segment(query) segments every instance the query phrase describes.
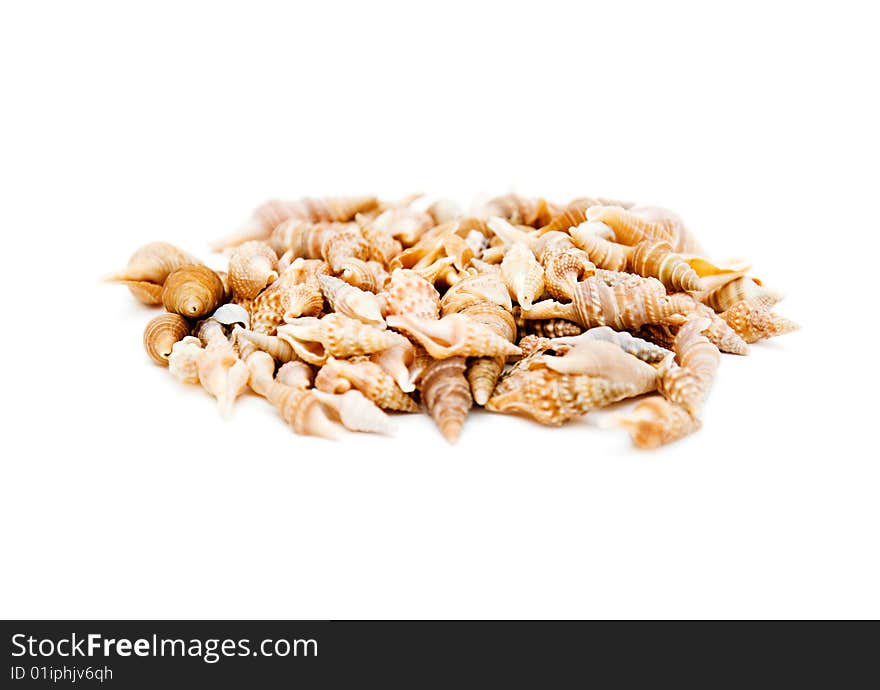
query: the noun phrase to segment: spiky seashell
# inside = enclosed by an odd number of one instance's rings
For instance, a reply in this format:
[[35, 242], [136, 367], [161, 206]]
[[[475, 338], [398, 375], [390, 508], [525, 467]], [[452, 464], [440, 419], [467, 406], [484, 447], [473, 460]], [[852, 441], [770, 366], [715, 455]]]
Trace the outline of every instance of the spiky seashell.
[[296, 218], [291, 218], [278, 225], [272, 232], [267, 241], [269, 245], [278, 255], [285, 257], [285, 261], [297, 258], [305, 258], [318, 259], [322, 258], [321, 250], [324, 240], [332, 234], [346, 230], [356, 223], [318, 222], [313, 222]]
[[668, 359], [660, 368], [658, 389], [666, 399], [681, 406], [693, 416], [697, 416], [708, 393], [720, 362], [720, 351], [702, 333], [710, 324], [709, 320], [701, 317], [691, 319], [680, 328], [674, 341], [675, 363]]
[[233, 331], [234, 339], [239, 342], [245, 341], [250, 343], [260, 350], [268, 353], [275, 359], [281, 362], [291, 362], [297, 360], [298, 357], [293, 347], [286, 341], [274, 335], [268, 335], [237, 327]]
[[205, 352], [200, 340], [196, 337], [186, 336], [174, 344], [168, 360], [169, 370], [173, 377], [182, 382], [194, 384], [199, 383], [198, 369], [199, 363]]
[[358, 320], [366, 324], [384, 328], [385, 324], [382, 314], [381, 302], [375, 293], [362, 290], [332, 276], [326, 275], [318, 275], [317, 278], [319, 282], [324, 296], [333, 311]]
[[635, 445], [643, 449], [653, 449], [681, 438], [698, 430], [701, 425], [699, 420], [688, 413], [684, 408], [658, 396], [650, 396], [637, 404], [631, 412], [619, 420], [618, 424], [628, 430]]
[[376, 293], [381, 292], [387, 284], [390, 277], [382, 264], [376, 261], [365, 261], [355, 258], [350, 258], [341, 262], [338, 274], [341, 279], [353, 286], [365, 291]]
[[190, 334], [190, 324], [182, 317], [177, 314], [165, 313], [149, 321], [144, 329], [143, 342], [146, 352], [155, 363], [161, 366], [167, 366], [174, 344]]
[[484, 408], [492, 411], [525, 415], [543, 424], [559, 425], [593, 410], [637, 394], [637, 388], [632, 382], [614, 382], [593, 376], [560, 374], [544, 366], [531, 367], [519, 366], [504, 375]]
[[155, 305], [162, 303], [162, 288], [168, 276], [177, 269], [184, 266], [201, 264], [198, 260], [168, 242], [153, 242], [140, 248], [132, 254], [126, 268], [110, 275], [104, 279], [109, 282], [119, 282], [127, 285], [134, 296], [144, 304]]
[[561, 355], [542, 354], [540, 359], [549, 368], [561, 374], [588, 375], [604, 378], [610, 381], [632, 383], [636, 391], [633, 395], [639, 395], [655, 390], [657, 386], [657, 370], [649, 364], [627, 353], [616, 344], [605, 340], [594, 339], [581, 342]]
[[219, 410], [223, 416], [229, 416], [235, 400], [247, 386], [248, 372], [246, 365], [239, 358], [237, 353], [225, 334], [221, 324], [209, 319], [199, 326], [198, 337], [206, 348], [198, 363], [198, 377], [201, 384], [217, 401]]
[[661, 218], [654, 221], [647, 220], [641, 216], [629, 210], [613, 206], [594, 206], [587, 210], [587, 220], [603, 222], [614, 230], [616, 241], [622, 244], [633, 246], [644, 240], [664, 240], [668, 242], [675, 248], [677, 245], [680, 225], [676, 219], [671, 217]]
[[764, 339], [789, 333], [799, 329], [798, 324], [774, 312], [759, 298], [755, 300], [746, 299], [737, 301], [726, 310], [719, 315], [747, 343], [754, 343]]
[[522, 352], [522, 358], [525, 359], [544, 352], [553, 349], [553, 345], [550, 338], [537, 335], [527, 335], [520, 339], [519, 346]]
[[509, 292], [510, 296], [522, 306], [526, 308], [530, 307], [534, 301], [540, 297], [544, 289], [544, 272], [542, 266], [536, 259], [532, 251], [525, 244], [517, 243], [509, 249], [501, 264], [501, 277]]
[[250, 310], [252, 327], [255, 332], [272, 335], [285, 318], [297, 318], [301, 316], [318, 316], [323, 309], [324, 299], [320, 284], [316, 278], [316, 274], [326, 274], [328, 270], [326, 263], [321, 260], [307, 260], [298, 257], [281, 275], [277, 281], [258, 295], [253, 302]]
[[315, 374], [312, 368], [304, 362], [298, 361], [289, 361], [280, 366], [275, 377], [276, 381], [285, 385], [297, 388], [306, 389], [311, 387], [315, 378]]
[[392, 271], [389, 282], [383, 294], [386, 315], [410, 315], [418, 318], [429, 319], [439, 319], [439, 309], [440, 295], [433, 284], [411, 269], [397, 269]]
[[422, 319], [406, 315], [392, 315], [387, 318], [388, 327], [402, 330], [425, 348], [429, 355], [437, 359], [461, 356], [465, 357], [504, 356], [521, 354], [519, 348], [484, 325], [461, 314], [450, 314], [439, 320]]
[[698, 295], [699, 300], [717, 312], [725, 311], [738, 302], [744, 300], [751, 300], [753, 304], [761, 304], [766, 307], [771, 307], [782, 300], [782, 293], [766, 288], [753, 278], [745, 275], [734, 275], [732, 279], [716, 284], [713, 288]]
[[389, 434], [393, 433], [394, 427], [389, 417], [376, 405], [357, 390], [350, 390], [342, 394], [331, 394], [318, 390], [314, 390], [310, 393], [324, 405], [326, 409], [332, 410], [331, 414], [338, 419], [345, 428], [351, 431]]
[[451, 443], [455, 442], [459, 436], [464, 422], [472, 405], [470, 386], [464, 375], [466, 364], [465, 357], [452, 357], [444, 360], [432, 360], [427, 364], [419, 384], [421, 396], [429, 413], [432, 417], [446, 440]]
[[578, 335], [571, 337], [552, 337], [551, 344], [556, 347], [562, 346], [572, 348], [591, 341], [604, 341], [612, 343], [625, 352], [649, 364], [655, 364], [661, 362], [672, 354], [670, 350], [643, 339], [635, 337], [626, 331], [616, 331], [607, 326], [600, 326], [589, 329]]
[[335, 312], [318, 319], [313, 317], [302, 317], [277, 328], [277, 336], [289, 344], [300, 358], [311, 364], [323, 365], [329, 356], [342, 357], [374, 353], [399, 344], [403, 337], [396, 333], [379, 329]]
[[315, 388], [330, 393], [343, 393], [353, 386], [381, 408], [414, 413], [419, 408], [415, 401], [403, 392], [393, 378], [379, 365], [369, 360], [361, 359], [357, 361], [336, 359], [331, 357], [320, 370], [315, 380]]
[[570, 301], [577, 282], [594, 274], [596, 269], [595, 265], [590, 261], [586, 252], [575, 247], [567, 234], [563, 234], [553, 231], [542, 237], [548, 240], [540, 250], [539, 261], [543, 268], [545, 289], [555, 300]]
[[328, 417], [320, 400], [314, 395], [314, 391], [286, 385], [273, 379], [274, 361], [266, 352], [256, 351], [247, 358], [247, 366], [250, 387], [258, 394], [270, 401], [278, 410], [282, 418], [289, 423], [295, 432], [300, 434], [313, 435], [331, 439], [336, 437], [338, 428]]
[[387, 225], [377, 224], [373, 218], [369, 218], [363, 215], [355, 217], [363, 235], [370, 247], [370, 254], [369, 258], [387, 266], [393, 258], [399, 254], [403, 248], [401, 243], [395, 239]]
[[509, 194], [490, 199], [477, 214], [483, 216], [497, 216], [516, 224], [528, 225], [536, 228], [544, 226], [550, 222], [554, 216], [559, 214], [562, 210], [560, 206], [553, 204], [542, 198], [529, 198], [513, 194]]
[[618, 271], [626, 268], [631, 248], [605, 238], [595, 233], [588, 226], [592, 224], [588, 222], [570, 230], [573, 243], [585, 252], [590, 260], [599, 268]]
[[[702, 333], [723, 352], [741, 355], [748, 355], [749, 347], [745, 340], [723, 319], [708, 306], [695, 301], [693, 314], [709, 319], [710, 324]], [[681, 320], [680, 316], [672, 316], [667, 321]]]
[[264, 242], [255, 240], [246, 242], [236, 248], [230, 257], [228, 276], [229, 286], [234, 296], [247, 299], [251, 299], [255, 297], [266, 287], [274, 282], [278, 278], [277, 265], [277, 256], [274, 250]]
[[222, 304], [225, 292], [223, 283], [214, 271], [202, 265], [188, 265], [177, 269], [168, 275], [164, 283], [162, 294], [162, 302], [167, 311], [179, 314], [187, 318], [196, 318], [208, 315]]
[[212, 319], [225, 326], [233, 326], [237, 324], [248, 329], [250, 319], [248, 310], [239, 304], [229, 303], [218, 308], [211, 316]]
[[629, 257], [628, 266], [630, 270], [642, 276], [658, 278], [667, 288], [676, 291], [697, 291], [702, 289], [700, 278], [694, 270], [680, 255], [673, 251], [672, 245], [665, 241], [659, 240], [646, 240], [635, 245]]
[[520, 307], [514, 307], [512, 312], [518, 329], [521, 335], [535, 335], [550, 338], [579, 335], [584, 329], [579, 324], [560, 318], [552, 318], [541, 320], [527, 320], [523, 318]]
[[456, 231], [458, 223], [453, 222], [431, 228], [412, 246], [405, 249], [389, 262], [389, 267], [392, 271], [397, 268], [419, 268], [429, 265], [444, 256], [443, 240], [445, 236]]

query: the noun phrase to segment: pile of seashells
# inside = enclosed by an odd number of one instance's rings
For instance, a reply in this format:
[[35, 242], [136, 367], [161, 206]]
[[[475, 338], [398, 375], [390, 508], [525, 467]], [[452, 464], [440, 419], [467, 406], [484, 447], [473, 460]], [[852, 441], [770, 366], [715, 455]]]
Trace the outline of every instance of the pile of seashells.
[[710, 262], [678, 217], [666, 210], [597, 198], [578, 198], [565, 205], [510, 194], [490, 200], [468, 216], [449, 200], [426, 204], [417, 195], [392, 204], [373, 197], [306, 198], [291, 202], [272, 200], [260, 206], [238, 233], [212, 246], [229, 254], [228, 272], [215, 272], [175, 246], [159, 241], [137, 250], [125, 269], [107, 278], [127, 285], [141, 303], [163, 305], [166, 311], [146, 324], [143, 343], [149, 356], [183, 382], [203, 385], [226, 415], [246, 387], [271, 402], [297, 433], [331, 437], [340, 429], [388, 433], [392, 428], [386, 411], [416, 412], [423, 404], [449, 442], [456, 440], [473, 403], [491, 411], [524, 415], [544, 424], [558, 425], [616, 401], [643, 395], [632, 410], [616, 418], [639, 448], [654, 448], [694, 432], [723, 351], [744, 356], [750, 343], [797, 329], [795, 324], [771, 311], [781, 296], [748, 274], [748, 265]]

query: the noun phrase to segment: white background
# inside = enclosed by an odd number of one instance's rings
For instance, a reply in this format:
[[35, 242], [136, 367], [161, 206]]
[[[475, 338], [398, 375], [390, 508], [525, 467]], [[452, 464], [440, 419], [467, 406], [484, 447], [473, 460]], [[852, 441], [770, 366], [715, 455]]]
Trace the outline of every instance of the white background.
[[[344, 3], [6, 3], [0, 11], [2, 281], [4, 298], [0, 612], [4, 617], [879, 617], [876, 266], [878, 245], [877, 20], [864, 3], [739, 3], [724, 9], [710, 3], [561, 3]], [[122, 288], [97, 282], [144, 242], [165, 238], [207, 258], [207, 241], [232, 230], [266, 197], [372, 192], [391, 199], [419, 190], [460, 200], [513, 190], [563, 200], [579, 195], [616, 196], [675, 208], [715, 257], [748, 257], [764, 282], [789, 294], [779, 311], [803, 324], [802, 331], [754, 348], [747, 358], [725, 356], [698, 435], [655, 453], [635, 452], [625, 432], [598, 428], [596, 415], [562, 429], [547, 429], [521, 419], [474, 412], [456, 446], [448, 446], [425, 415], [400, 418], [395, 439], [352, 434], [334, 443], [295, 436], [263, 400], [248, 396], [225, 423], [201, 388], [183, 386], [148, 361], [140, 346], [142, 325], [152, 316]]]

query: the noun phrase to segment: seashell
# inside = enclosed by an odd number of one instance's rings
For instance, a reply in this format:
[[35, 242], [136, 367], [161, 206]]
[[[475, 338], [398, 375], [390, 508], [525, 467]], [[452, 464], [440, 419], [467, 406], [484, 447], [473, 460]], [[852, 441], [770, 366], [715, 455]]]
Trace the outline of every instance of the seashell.
[[274, 361], [271, 356], [264, 352], [257, 351], [247, 358], [250, 387], [258, 394], [270, 401], [278, 410], [283, 419], [288, 422], [296, 433], [323, 437], [332, 439], [336, 437], [338, 428], [327, 415], [319, 399], [315, 397], [314, 391], [286, 385], [273, 379]]
[[463, 212], [460, 206], [454, 201], [446, 199], [439, 199], [433, 203], [426, 209], [426, 213], [431, 216], [435, 225], [438, 225], [459, 219], [463, 216]]
[[240, 325], [245, 328], [249, 328], [249, 311], [240, 305], [231, 303], [220, 306], [212, 315], [210, 318], [225, 326]]
[[423, 372], [430, 358], [423, 348], [414, 346], [404, 337], [399, 343], [379, 352], [370, 355], [370, 360], [380, 366], [387, 374], [393, 378], [402, 391], [409, 393], [414, 391], [417, 383]]
[[677, 242], [673, 243], [673, 247], [676, 252], [680, 252], [697, 255], [705, 255], [705, 252], [693, 236], [688, 230], [679, 216], [668, 209], [653, 206], [633, 205], [628, 210], [633, 214], [648, 222], [663, 223], [667, 222], [674, 224], [677, 228]]
[[327, 273], [328, 267], [322, 260], [306, 260], [298, 257], [281, 275], [277, 281], [267, 288], [253, 301], [250, 312], [253, 330], [257, 332], [272, 335], [285, 318], [297, 318], [301, 316], [318, 316], [323, 309], [324, 299], [320, 284], [315, 275]]
[[599, 268], [618, 271], [626, 268], [631, 248], [607, 239], [584, 228], [592, 224], [588, 222], [570, 230], [573, 243], [585, 252], [590, 260]]
[[764, 306], [771, 307], [780, 301], [783, 297], [781, 293], [767, 288], [763, 286], [753, 278], [743, 275], [734, 274], [731, 279], [715, 286], [697, 296], [700, 301], [718, 312], [724, 312], [740, 300], [760, 300]]
[[330, 393], [342, 393], [354, 387], [381, 408], [407, 412], [418, 412], [418, 405], [402, 391], [391, 375], [385, 372], [381, 366], [369, 360], [340, 360], [330, 357], [315, 378], [315, 388]]
[[595, 199], [585, 197], [573, 201], [568, 204], [562, 212], [556, 215], [545, 225], [539, 228], [539, 235], [554, 231], [566, 231], [587, 221], [586, 213], [587, 209], [594, 206], [601, 205], [599, 201]]
[[228, 280], [230, 289], [235, 297], [250, 299], [254, 298], [266, 287], [274, 282], [278, 278], [276, 253], [267, 243], [259, 241], [249, 241], [237, 247], [230, 257], [229, 262]]
[[194, 384], [199, 383], [198, 369], [199, 363], [205, 352], [199, 339], [192, 336], [187, 336], [172, 345], [172, 350], [168, 360], [169, 370], [173, 377], [182, 382]]
[[431, 284], [444, 283], [448, 286], [451, 286], [458, 282], [458, 273], [452, 264], [454, 260], [452, 257], [443, 257], [424, 267], [415, 267], [411, 270], [419, 275]]
[[472, 305], [487, 302], [498, 306], [509, 312], [513, 309], [509, 293], [498, 272], [484, 273], [473, 272], [465, 275], [453, 286], [448, 289], [440, 301], [442, 315], [459, 312]]
[[392, 271], [389, 282], [383, 295], [386, 315], [408, 315], [424, 319], [439, 319], [439, 308], [440, 296], [433, 284], [414, 271], [407, 269], [398, 268]]
[[451, 443], [455, 442], [459, 436], [464, 422], [472, 405], [470, 386], [464, 375], [466, 364], [464, 357], [452, 357], [444, 360], [431, 360], [426, 366], [419, 385], [421, 396], [429, 413], [432, 417], [446, 440]]
[[296, 353], [292, 347], [284, 340], [274, 335], [268, 335], [236, 327], [233, 332], [234, 339], [241, 344], [242, 341], [250, 343], [260, 350], [269, 354], [275, 359], [284, 363], [296, 361], [298, 358]]
[[485, 408], [492, 411], [525, 415], [543, 424], [560, 425], [590, 411], [637, 394], [635, 384], [627, 382], [612, 382], [602, 378], [583, 375], [560, 374], [544, 366], [531, 368], [516, 366], [502, 378]]
[[387, 317], [388, 327], [403, 330], [425, 348], [429, 355], [437, 359], [461, 356], [468, 357], [520, 355], [520, 349], [488, 327], [460, 314], [450, 314], [439, 320], [423, 319], [406, 315], [392, 315]]
[[409, 207], [399, 207], [386, 210], [379, 215], [373, 222], [375, 228], [387, 233], [392, 237], [397, 239], [405, 246], [409, 247], [416, 243], [424, 234], [428, 230], [434, 227], [436, 223], [434, 219], [429, 213]]
[[457, 270], [462, 271], [470, 264], [475, 255], [473, 247], [463, 238], [455, 234], [450, 234], [443, 239], [443, 246], [445, 254], [452, 259], [452, 264]]
[[670, 243], [673, 247], [677, 249], [680, 227], [678, 220], [671, 217], [659, 218], [655, 220], [647, 220], [641, 216], [629, 210], [613, 206], [594, 206], [587, 210], [587, 220], [603, 222], [614, 230], [616, 241], [622, 244], [633, 246], [644, 240], [664, 240]]
[[300, 358], [311, 364], [322, 365], [326, 362], [328, 357], [348, 357], [356, 355], [370, 354], [391, 347], [405, 339], [397, 333], [378, 329], [337, 313], [331, 313], [319, 319], [312, 317], [302, 317], [277, 328], [277, 336], [289, 344]]
[[140, 248], [132, 254], [126, 268], [106, 277], [106, 281], [126, 284], [137, 299], [145, 304], [153, 305], [162, 304], [162, 287], [170, 273], [184, 266], [200, 264], [198, 260], [171, 244], [164, 242], [152, 242]]
[[311, 387], [315, 378], [314, 370], [306, 363], [299, 361], [288, 361], [281, 366], [278, 370], [275, 377], [276, 381], [285, 385], [296, 388], [307, 389]]
[[531, 249], [539, 240], [534, 230], [529, 231], [514, 226], [506, 220], [498, 217], [490, 217], [487, 222], [488, 227], [503, 246], [508, 248], [513, 245], [520, 243], [525, 245]]
[[677, 291], [697, 291], [702, 289], [700, 278], [691, 266], [678, 254], [673, 251], [671, 244], [661, 240], [646, 240], [635, 245], [632, 252], [629, 256], [628, 266], [630, 270], [642, 276], [658, 278], [667, 288]]
[[633, 395], [638, 395], [653, 391], [657, 386], [657, 370], [649, 364], [629, 354], [614, 343], [598, 339], [588, 339], [579, 343], [560, 356], [544, 354], [539, 358], [548, 368], [561, 374], [587, 375], [604, 378], [610, 381], [632, 383], [637, 392]]
[[327, 275], [318, 275], [317, 278], [324, 296], [333, 311], [348, 317], [356, 319], [366, 324], [384, 328], [385, 324], [382, 314], [381, 303], [378, 297], [374, 293], [365, 291], [351, 285], [337, 278]]
[[760, 297], [755, 300], [739, 300], [719, 315], [746, 343], [753, 343], [768, 338], [792, 332], [799, 329], [798, 324], [772, 311]]
[[618, 424], [628, 430], [635, 445], [643, 449], [653, 449], [681, 438], [698, 430], [701, 425], [700, 421], [691, 415], [683, 408], [659, 396], [651, 396], [639, 402], [629, 414], [619, 420]]
[[552, 318], [541, 320], [524, 320], [522, 316], [520, 307], [514, 307], [512, 312], [520, 334], [533, 335], [550, 338], [579, 335], [584, 330], [581, 326], [574, 322], [559, 318]]
[[341, 261], [339, 275], [344, 281], [362, 290], [377, 293], [384, 289], [389, 279], [389, 275], [381, 263], [373, 261], [365, 261], [355, 258], [351, 258]]
[[374, 220], [362, 215], [357, 215], [356, 220], [370, 248], [369, 258], [387, 266], [394, 257], [401, 253], [403, 248], [401, 243], [394, 238], [387, 226], [377, 225]]
[[616, 331], [606, 325], [589, 329], [574, 337], [554, 337], [551, 341], [552, 346], [557, 347], [561, 346], [574, 348], [584, 343], [595, 341], [604, 341], [614, 344], [626, 353], [650, 364], [657, 364], [673, 354], [670, 350], [643, 339], [635, 337], [626, 331]]
[[197, 336], [204, 345], [204, 354], [198, 362], [198, 377], [201, 384], [217, 401], [219, 410], [224, 417], [230, 414], [235, 400], [248, 385], [248, 371], [245, 363], [240, 360], [234, 348], [227, 338], [220, 324], [212, 320], [202, 322]]
[[659, 324], [645, 324], [639, 328], [633, 331], [635, 337], [649, 342], [666, 351], [671, 351], [674, 345], [674, 341], [678, 326], [672, 326], [667, 323], [661, 323]]
[[539, 261], [543, 268], [544, 279], [546, 291], [555, 299], [565, 301], [570, 301], [577, 282], [589, 276], [594, 275], [596, 268], [585, 252], [575, 247], [567, 234], [563, 234], [553, 231], [543, 236], [544, 240], [549, 240], [539, 252]]
[[674, 340], [675, 363], [668, 359], [659, 369], [658, 389], [666, 399], [681, 406], [693, 416], [697, 416], [708, 393], [720, 362], [720, 351], [701, 332], [711, 325], [708, 319], [701, 317], [695, 317], [683, 325], [679, 330]]
[[390, 418], [377, 406], [357, 390], [351, 390], [338, 395], [315, 390], [310, 393], [336, 416], [344, 427], [352, 431], [391, 434], [394, 428]]
[[533, 301], [540, 297], [544, 289], [544, 270], [526, 244], [516, 243], [507, 252], [501, 264], [501, 277], [509, 292], [510, 297], [526, 308], [531, 307]]
[[745, 340], [731, 328], [729, 324], [709, 307], [701, 303], [694, 301], [694, 314], [709, 319], [710, 323], [709, 327], [703, 330], [703, 334], [723, 352], [741, 355], [748, 354], [749, 347]]
[[541, 198], [528, 198], [513, 194], [509, 194], [490, 199], [477, 215], [484, 216], [496, 216], [517, 224], [528, 225], [537, 228], [546, 225], [563, 210], [557, 205], [552, 204]]
[[519, 346], [523, 354], [523, 359], [530, 358], [536, 355], [542, 354], [547, 351], [553, 349], [553, 345], [549, 338], [536, 335], [528, 335], [520, 339]]
[[224, 287], [222, 282], [215, 272], [203, 265], [189, 265], [177, 269], [167, 276], [163, 287], [162, 301], [167, 311], [179, 314], [188, 318], [196, 318], [208, 315], [221, 305], [224, 297]]
[[143, 342], [146, 352], [155, 363], [161, 366], [169, 366], [169, 358], [175, 344], [190, 334], [190, 325], [184, 318], [176, 314], [165, 313], [154, 318], [147, 323], [143, 336]]

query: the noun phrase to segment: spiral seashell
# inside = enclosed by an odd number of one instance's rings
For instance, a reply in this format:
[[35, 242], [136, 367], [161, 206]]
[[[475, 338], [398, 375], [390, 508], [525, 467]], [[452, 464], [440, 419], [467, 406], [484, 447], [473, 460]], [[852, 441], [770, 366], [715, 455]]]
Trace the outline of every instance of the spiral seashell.
[[389, 416], [357, 390], [350, 390], [341, 394], [331, 394], [319, 390], [315, 390], [310, 393], [328, 409], [332, 410], [333, 416], [337, 418], [345, 428], [352, 431], [388, 434], [393, 433], [394, 428]]
[[458, 439], [464, 422], [472, 405], [470, 386], [464, 375], [466, 364], [464, 357], [454, 357], [446, 359], [429, 361], [421, 378], [419, 389], [423, 400], [427, 409], [447, 441], [453, 443]]
[[670, 217], [657, 219], [653, 221], [647, 220], [632, 211], [613, 206], [593, 206], [586, 211], [587, 220], [603, 222], [614, 230], [616, 242], [626, 245], [633, 246], [644, 240], [664, 240], [670, 243], [673, 247], [677, 249], [680, 229], [677, 219]]
[[278, 278], [276, 253], [267, 243], [259, 241], [249, 241], [237, 247], [230, 257], [229, 264], [228, 279], [230, 288], [234, 296], [238, 298], [253, 299], [265, 288], [273, 283]]
[[709, 320], [701, 317], [697, 317], [690, 320], [679, 329], [674, 341], [675, 363], [668, 360], [660, 367], [658, 389], [664, 398], [681, 406], [693, 416], [697, 416], [708, 393], [720, 362], [720, 351], [702, 333], [710, 324]]
[[662, 397], [654, 395], [640, 401], [630, 413], [619, 420], [618, 425], [628, 430], [635, 445], [643, 449], [653, 449], [681, 438], [698, 430], [701, 425], [700, 421], [691, 415], [682, 407], [670, 402]]
[[547, 225], [555, 216], [562, 212], [562, 208], [555, 204], [551, 204], [542, 198], [529, 198], [513, 194], [509, 194], [490, 199], [476, 215], [483, 216], [497, 216], [515, 224], [527, 225], [537, 228]]
[[618, 271], [626, 269], [631, 248], [621, 244], [611, 241], [596, 234], [585, 227], [592, 224], [588, 222], [570, 230], [573, 243], [587, 254], [588, 258], [599, 268]]
[[404, 338], [397, 333], [381, 330], [340, 314], [332, 313], [319, 319], [312, 317], [302, 317], [277, 328], [278, 337], [288, 343], [300, 358], [311, 364], [322, 365], [326, 362], [328, 357], [347, 357], [375, 353], [400, 343]]
[[224, 296], [224, 287], [222, 282], [215, 272], [203, 265], [188, 265], [177, 269], [168, 275], [164, 283], [162, 295], [162, 301], [167, 311], [179, 314], [188, 318], [198, 318], [209, 314], [222, 304]]
[[549, 338], [536, 335], [527, 335], [520, 339], [519, 344], [523, 356], [521, 361], [540, 355], [549, 350], [553, 350], [553, 344]]
[[525, 335], [535, 335], [549, 338], [569, 336], [574, 336], [582, 333], [584, 329], [576, 323], [560, 318], [552, 318], [541, 320], [527, 320], [523, 318], [520, 307], [514, 307], [512, 311], [520, 336]]
[[587, 221], [586, 213], [588, 208], [603, 204], [599, 200], [585, 197], [571, 201], [561, 212], [557, 214], [545, 225], [539, 228], [538, 234], [542, 235], [548, 232], [559, 231], [565, 232]]
[[172, 350], [168, 360], [169, 370], [173, 377], [184, 383], [199, 384], [198, 369], [199, 363], [205, 352], [198, 337], [186, 336], [172, 346]]
[[248, 342], [260, 350], [269, 354], [275, 359], [284, 363], [296, 361], [299, 357], [289, 343], [277, 336], [256, 332], [238, 327], [236, 327], [233, 332], [234, 339], [239, 343], [243, 341]]
[[242, 326], [248, 328], [250, 319], [248, 310], [240, 305], [232, 303], [228, 303], [218, 308], [211, 316], [212, 319], [225, 326], [233, 326], [237, 324]]
[[316, 274], [325, 274], [329, 267], [321, 260], [306, 260], [298, 257], [281, 275], [278, 280], [256, 297], [251, 306], [251, 321], [254, 332], [272, 335], [285, 318], [297, 318], [301, 316], [318, 316], [323, 309], [324, 299], [320, 284], [316, 278]]
[[362, 234], [370, 248], [369, 258], [387, 267], [391, 260], [401, 252], [403, 248], [401, 243], [396, 240], [387, 226], [377, 224], [375, 220], [359, 214], [356, 219]]
[[526, 308], [531, 307], [533, 301], [540, 297], [544, 289], [544, 271], [532, 252], [525, 244], [517, 243], [509, 249], [501, 264], [501, 277], [509, 292], [510, 297]]
[[649, 364], [657, 364], [673, 354], [670, 350], [643, 339], [635, 337], [626, 331], [616, 331], [606, 326], [592, 328], [575, 337], [556, 337], [552, 339], [553, 346], [557, 347], [561, 346], [574, 347], [586, 342], [599, 340], [613, 343], [625, 352]]
[[542, 236], [549, 240], [555, 236], [559, 237], [547, 242], [541, 250], [539, 256], [539, 260], [544, 272], [544, 279], [546, 291], [555, 299], [570, 302], [577, 282], [585, 278], [595, 274], [596, 267], [589, 259], [587, 254], [573, 245], [569, 236], [554, 231]]
[[409, 207], [398, 207], [383, 211], [373, 222], [375, 228], [384, 232], [401, 242], [403, 246], [409, 247], [418, 242], [425, 232], [436, 225], [434, 218], [427, 212]]
[[579, 343], [560, 356], [545, 354], [540, 356], [540, 361], [550, 369], [562, 374], [586, 375], [603, 378], [613, 382], [631, 383], [635, 389], [634, 396], [653, 391], [657, 386], [657, 370], [649, 364], [627, 353], [614, 343], [597, 339], [590, 339]]
[[629, 257], [628, 266], [630, 270], [642, 276], [658, 278], [667, 288], [676, 291], [697, 291], [702, 289], [700, 278], [691, 266], [678, 254], [673, 252], [671, 244], [665, 241], [647, 240], [635, 245]]
[[204, 354], [198, 362], [198, 377], [201, 384], [217, 401], [220, 412], [225, 417], [230, 414], [235, 400], [248, 385], [248, 371], [245, 363], [240, 360], [234, 348], [227, 338], [221, 325], [217, 321], [209, 320], [202, 323], [199, 329], [198, 336], [204, 345]]
[[162, 304], [162, 288], [168, 276], [175, 270], [184, 266], [200, 264], [200, 262], [182, 250], [166, 242], [153, 242], [140, 248], [132, 254], [126, 268], [106, 277], [106, 281], [126, 284], [137, 299], [147, 305]]
[[520, 355], [520, 349], [487, 327], [461, 314], [450, 314], [439, 320], [421, 319], [405, 315], [392, 315], [387, 318], [388, 327], [402, 330], [424, 347], [428, 354], [437, 359], [462, 356], [473, 357]]
[[400, 342], [386, 349], [370, 355], [370, 360], [380, 366], [395, 381], [402, 391], [409, 393], [413, 392], [430, 358], [423, 348], [414, 346], [407, 338], [402, 338]]
[[158, 365], [168, 367], [173, 345], [190, 334], [190, 325], [185, 319], [177, 314], [164, 313], [149, 321], [144, 329], [143, 340], [144, 348], [152, 360]]
[[746, 343], [754, 343], [764, 339], [792, 332], [799, 329], [798, 324], [773, 312], [759, 297], [756, 301], [747, 299], [737, 301], [726, 310], [719, 315]]
[[327, 275], [318, 275], [317, 278], [324, 296], [333, 311], [373, 326], [384, 328], [385, 324], [382, 314], [380, 299], [373, 293], [362, 290], [334, 277]]
[[433, 284], [412, 270], [396, 268], [392, 271], [389, 282], [383, 294], [386, 315], [408, 315], [424, 319], [439, 319], [439, 309], [440, 295]]
[[721, 282], [705, 292], [698, 295], [700, 301], [718, 312], [724, 312], [736, 303], [742, 300], [760, 300], [765, 307], [771, 307], [782, 300], [782, 293], [766, 288], [755, 279], [749, 276], [733, 274], [730, 280]]
[[381, 263], [374, 261], [365, 261], [355, 258], [350, 258], [340, 262], [338, 273], [341, 279], [353, 286], [368, 292], [379, 293], [387, 284], [389, 276]]
[[394, 379], [377, 364], [369, 360], [352, 361], [335, 359], [331, 357], [320, 370], [315, 380], [315, 388], [330, 393], [342, 393], [353, 387], [381, 408], [407, 412], [414, 412], [418, 410], [418, 405], [402, 391]]
[[315, 374], [312, 368], [306, 363], [299, 361], [289, 361], [280, 366], [275, 377], [276, 381], [285, 385], [296, 388], [307, 389], [311, 387], [315, 378]]

